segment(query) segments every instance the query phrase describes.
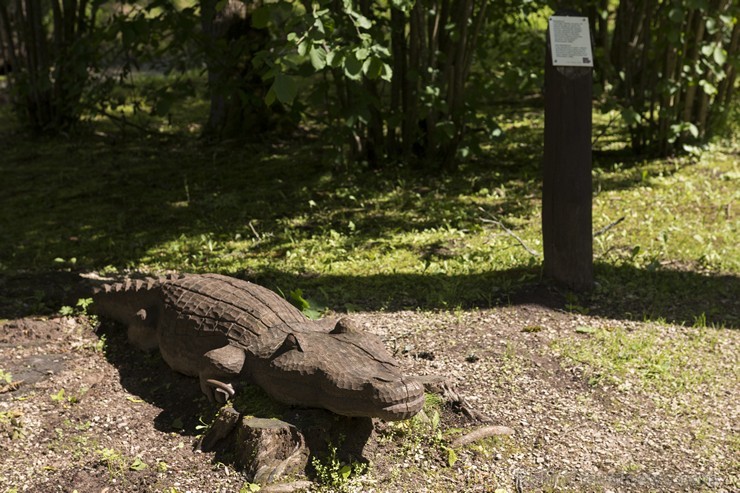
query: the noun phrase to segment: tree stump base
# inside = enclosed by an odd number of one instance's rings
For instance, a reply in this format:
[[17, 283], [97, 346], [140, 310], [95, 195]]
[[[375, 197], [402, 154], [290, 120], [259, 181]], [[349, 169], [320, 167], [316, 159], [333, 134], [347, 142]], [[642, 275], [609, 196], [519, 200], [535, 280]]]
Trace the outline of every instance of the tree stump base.
[[211, 426], [196, 447], [205, 452], [215, 451], [219, 460], [232, 463], [237, 468], [244, 471], [251, 482], [264, 486], [293, 475], [305, 472], [309, 457], [326, 455], [330, 447], [335, 448], [337, 457], [346, 461], [363, 461], [363, 452], [374, 430], [372, 419], [339, 416], [327, 411], [316, 409], [295, 410], [287, 414], [281, 419], [243, 416], [233, 408], [225, 407], [220, 410]]
[[243, 468], [253, 483], [264, 485], [271, 483], [286, 476], [303, 471], [308, 463], [309, 452], [304, 437], [295, 426], [280, 420], [251, 417], [244, 417], [237, 426], [236, 435], [236, 463]]

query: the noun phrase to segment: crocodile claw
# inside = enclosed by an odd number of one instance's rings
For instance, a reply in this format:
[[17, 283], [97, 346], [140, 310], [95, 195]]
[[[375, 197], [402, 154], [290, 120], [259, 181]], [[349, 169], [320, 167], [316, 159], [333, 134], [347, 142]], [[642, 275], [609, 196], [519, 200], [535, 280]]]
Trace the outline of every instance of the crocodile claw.
[[212, 392], [209, 396], [215, 401], [220, 404], [224, 404], [231, 398], [235, 395], [235, 391], [232, 384], [227, 384], [223, 382], [216, 380], [212, 379], [208, 379], [206, 382], [211, 390]]

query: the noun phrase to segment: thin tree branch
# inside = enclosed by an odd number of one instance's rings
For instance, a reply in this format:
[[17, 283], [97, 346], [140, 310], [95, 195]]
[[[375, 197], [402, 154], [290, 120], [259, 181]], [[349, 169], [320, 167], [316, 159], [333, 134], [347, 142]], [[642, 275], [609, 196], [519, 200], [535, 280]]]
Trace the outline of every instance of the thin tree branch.
[[134, 122], [122, 116], [114, 115], [116, 114], [103, 110], [97, 110], [98, 113], [102, 115], [115, 122], [122, 123], [120, 124], [130, 126], [138, 130], [143, 133], [154, 136], [162, 136], [162, 133], [156, 131]]
[[601, 235], [605, 233], [620, 223], [624, 220], [625, 220], [625, 216], [623, 216], [618, 219], [614, 221], [606, 226], [598, 230], [593, 233], [593, 237], [595, 237]]
[[538, 258], [542, 255], [528, 246], [521, 238], [508, 228], [500, 221], [497, 218], [481, 207], [479, 207], [479, 211], [480, 210], [490, 216], [493, 219], [481, 218], [480, 219], [482, 222], [496, 225], [503, 229], [505, 233], [512, 237], [531, 255]]
[[612, 115], [609, 121], [599, 134], [593, 139], [591, 145], [593, 149], [596, 144], [609, 130], [613, 124], [617, 119], [621, 117], [621, 113], [617, 112]]

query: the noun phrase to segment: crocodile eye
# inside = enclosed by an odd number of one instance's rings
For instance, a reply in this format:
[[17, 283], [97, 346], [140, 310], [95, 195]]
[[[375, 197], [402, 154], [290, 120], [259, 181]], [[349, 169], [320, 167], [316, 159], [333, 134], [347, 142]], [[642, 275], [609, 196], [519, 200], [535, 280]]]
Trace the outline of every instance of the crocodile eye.
[[275, 352], [273, 355], [273, 358], [277, 357], [287, 352], [295, 350], [303, 352], [299, 342], [295, 335], [291, 333], [289, 333], [279, 348]]
[[347, 317], [343, 317], [337, 321], [336, 325], [330, 332], [330, 334], [340, 334], [357, 333], [361, 332], [356, 323]]

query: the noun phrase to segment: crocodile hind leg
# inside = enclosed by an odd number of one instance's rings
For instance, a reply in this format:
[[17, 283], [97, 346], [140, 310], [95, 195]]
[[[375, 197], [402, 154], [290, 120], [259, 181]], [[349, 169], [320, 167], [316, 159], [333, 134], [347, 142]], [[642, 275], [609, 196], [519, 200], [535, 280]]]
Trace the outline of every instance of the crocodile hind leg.
[[240, 375], [245, 362], [245, 353], [243, 349], [229, 345], [208, 351], [204, 355], [199, 374], [200, 386], [202, 391], [208, 398], [212, 402], [224, 403], [236, 393], [232, 382], [236, 381]]
[[141, 350], [148, 352], [158, 348], [158, 342], [156, 330], [156, 323], [146, 309], [140, 309], [135, 315], [128, 326], [127, 331], [127, 336], [130, 343]]

